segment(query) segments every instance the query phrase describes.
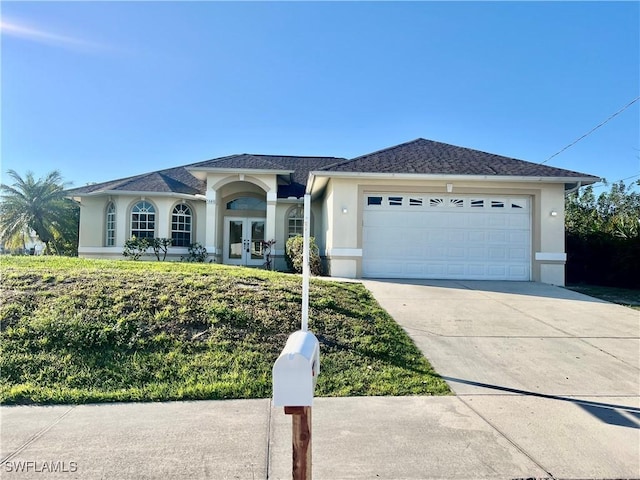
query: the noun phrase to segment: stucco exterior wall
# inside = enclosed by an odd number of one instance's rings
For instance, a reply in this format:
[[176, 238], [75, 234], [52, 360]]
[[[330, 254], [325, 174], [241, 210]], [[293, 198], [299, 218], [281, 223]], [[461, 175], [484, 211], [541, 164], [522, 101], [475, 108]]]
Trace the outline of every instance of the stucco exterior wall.
[[[159, 238], [171, 238], [171, 215], [175, 206], [182, 203], [188, 204], [192, 210], [192, 242], [204, 244], [206, 232], [206, 219], [205, 202], [201, 200], [184, 199], [173, 196], [152, 196], [118, 195], [108, 196], [82, 197], [81, 204], [79, 243], [79, 256], [87, 258], [123, 258], [124, 243], [131, 237], [130, 219], [131, 215], [131, 209], [135, 204], [143, 199], [154, 205], [156, 212], [156, 225], [155, 236]], [[113, 202], [116, 208], [116, 218], [115, 245], [111, 247], [106, 247], [106, 210], [109, 202]], [[187, 255], [187, 247], [170, 247], [168, 258]]]
[[[321, 196], [312, 202], [312, 233], [320, 249], [321, 255], [326, 256], [329, 275], [356, 279], [362, 275], [362, 235], [364, 195], [368, 193], [403, 192], [447, 194], [447, 183], [452, 183], [452, 194], [513, 195], [525, 195], [531, 198], [531, 238], [532, 280], [559, 285], [564, 285], [564, 266], [566, 259], [564, 240], [564, 186], [560, 184], [509, 182], [476, 182], [467, 180], [433, 181], [398, 179], [376, 179], [358, 176], [347, 178], [330, 178]], [[301, 199], [276, 199], [277, 175], [208, 174], [206, 198], [182, 198], [174, 196], [107, 195], [81, 198], [79, 254], [84, 257], [104, 257], [121, 258], [125, 241], [131, 236], [130, 225], [131, 206], [144, 198], [156, 207], [156, 237], [170, 237], [171, 212], [175, 206], [183, 201], [191, 206], [193, 213], [193, 241], [205, 245], [211, 256], [220, 262], [224, 239], [224, 216], [265, 216], [265, 240], [276, 239], [274, 258], [276, 269], [286, 269], [284, 254], [287, 237], [287, 214], [292, 207], [303, 204]], [[243, 194], [266, 200], [267, 212], [235, 212], [226, 210], [226, 202]], [[116, 207], [116, 241], [114, 247], [106, 247], [106, 208], [109, 201], [113, 201]], [[170, 257], [177, 258], [186, 254], [186, 248], [173, 247], [170, 251]]]
[[547, 185], [541, 191], [541, 195], [536, 199], [539, 206], [534, 213], [533, 223], [539, 225], [538, 236], [534, 236], [535, 245], [533, 266], [534, 270], [534, 278], [542, 282], [561, 286], [565, 284], [565, 265], [566, 261], [565, 244], [565, 199], [563, 185]]
[[[104, 197], [86, 197], [82, 199], [80, 210], [79, 239], [79, 247], [102, 247], [105, 243], [105, 210], [109, 199]], [[116, 218], [121, 216], [116, 211]]]
[[267, 203], [267, 213], [257, 212], [255, 216], [263, 216], [267, 219], [265, 227], [265, 238], [270, 239], [275, 238], [277, 194], [277, 174], [215, 173], [211, 172], [206, 175], [207, 186], [206, 197], [206, 215], [207, 227], [205, 243], [207, 250], [211, 252], [217, 262], [222, 262], [222, 253], [224, 241], [224, 218], [231, 215], [226, 209], [226, 203], [235, 197], [246, 195], [264, 199]]

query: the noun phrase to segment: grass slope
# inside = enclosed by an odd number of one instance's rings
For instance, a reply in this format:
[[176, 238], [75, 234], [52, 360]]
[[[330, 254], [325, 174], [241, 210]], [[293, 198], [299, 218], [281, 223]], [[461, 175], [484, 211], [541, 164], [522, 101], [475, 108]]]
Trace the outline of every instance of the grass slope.
[[[115, 401], [148, 401], [192, 399], [258, 398], [271, 396], [271, 369], [289, 334], [300, 327], [301, 281], [299, 276], [249, 269], [210, 265], [146, 262], [121, 262], [41, 257], [5, 257], [1, 259], [2, 275], [0, 318], [0, 402], [5, 403], [73, 403]], [[375, 395], [439, 395], [451, 393], [443, 380], [436, 374], [407, 335], [376, 302], [362, 285], [312, 280], [310, 291], [310, 328], [321, 342], [321, 369], [316, 392], [320, 396]]]

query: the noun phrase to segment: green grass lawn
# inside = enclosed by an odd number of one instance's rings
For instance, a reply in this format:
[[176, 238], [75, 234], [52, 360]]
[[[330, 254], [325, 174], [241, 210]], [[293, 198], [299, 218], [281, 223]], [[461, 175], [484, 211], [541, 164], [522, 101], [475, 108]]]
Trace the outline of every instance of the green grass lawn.
[[[301, 277], [253, 269], [207, 264], [87, 260], [53, 257], [2, 257], [0, 320], [0, 402], [5, 403], [68, 403], [196, 399], [262, 398], [271, 396], [271, 369], [289, 334], [300, 328]], [[401, 328], [384, 311], [361, 284], [312, 280], [310, 290], [310, 329], [320, 340], [321, 368], [315, 393], [320, 396], [379, 395], [443, 395], [452, 393]]]
[[610, 302], [626, 306], [640, 311], [640, 290], [611, 287], [588, 285], [572, 285], [567, 287], [568, 289]]

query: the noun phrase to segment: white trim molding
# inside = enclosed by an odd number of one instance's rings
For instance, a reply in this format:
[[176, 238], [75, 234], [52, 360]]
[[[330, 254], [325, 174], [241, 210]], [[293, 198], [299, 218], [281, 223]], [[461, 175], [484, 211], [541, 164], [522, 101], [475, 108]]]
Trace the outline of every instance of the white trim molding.
[[101, 247], [84, 247], [81, 246], [77, 248], [79, 254], [106, 254], [110, 253], [115, 254], [122, 254], [124, 248], [123, 246]]
[[566, 262], [567, 258], [566, 253], [544, 252], [535, 252], [535, 261], [551, 261]]

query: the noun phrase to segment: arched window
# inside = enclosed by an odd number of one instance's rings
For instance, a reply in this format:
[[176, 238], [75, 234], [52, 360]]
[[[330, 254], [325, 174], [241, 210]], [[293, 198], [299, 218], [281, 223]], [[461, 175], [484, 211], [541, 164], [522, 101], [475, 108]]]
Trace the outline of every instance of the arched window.
[[227, 203], [226, 208], [229, 210], [245, 210], [266, 211], [267, 206], [266, 201], [257, 198], [249, 197], [239, 197]]
[[187, 246], [191, 245], [192, 219], [192, 215], [191, 208], [185, 204], [180, 204], [173, 209], [171, 223], [171, 230], [172, 246]]
[[131, 213], [131, 236], [135, 236], [137, 238], [155, 238], [155, 209], [153, 205], [146, 201], [140, 201], [133, 206]]
[[106, 209], [105, 242], [106, 246], [115, 246], [115, 240], [116, 218], [116, 210], [115, 206], [113, 202], [109, 202]]
[[287, 217], [287, 222], [286, 229], [288, 238], [300, 235], [301, 236], [303, 235], [304, 217], [304, 210], [302, 206], [298, 206], [289, 210]]

